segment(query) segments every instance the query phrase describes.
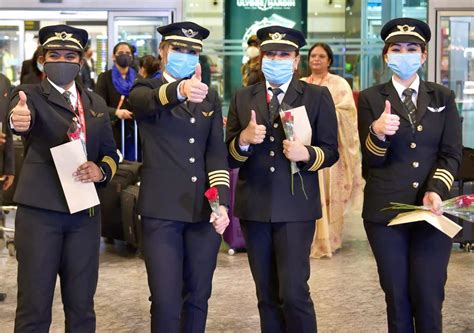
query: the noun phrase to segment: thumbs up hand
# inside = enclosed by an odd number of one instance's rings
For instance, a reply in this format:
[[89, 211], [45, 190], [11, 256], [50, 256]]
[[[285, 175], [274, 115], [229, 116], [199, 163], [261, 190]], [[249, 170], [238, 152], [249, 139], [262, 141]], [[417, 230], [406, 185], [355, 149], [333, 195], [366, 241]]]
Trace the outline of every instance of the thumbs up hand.
[[208, 91], [208, 86], [201, 82], [201, 74], [202, 72], [200, 64], [197, 64], [194, 75], [190, 79], [184, 80], [181, 86], [181, 90], [180, 92], [183, 96], [187, 97], [190, 102], [196, 103], [200, 103], [206, 98]]
[[30, 126], [31, 120], [31, 113], [28, 107], [27, 102], [27, 96], [23, 91], [19, 91], [19, 100], [17, 104], [12, 111], [11, 120], [14, 128], [16, 132], [24, 132], [28, 130]]
[[257, 124], [256, 118], [256, 114], [254, 110], [251, 110], [251, 117], [249, 122], [246, 128], [240, 133], [239, 140], [239, 145], [246, 146], [252, 144], [259, 144], [263, 142], [266, 134], [266, 126]]
[[387, 100], [385, 102], [385, 107], [383, 112], [377, 120], [372, 123], [372, 129], [377, 136], [381, 139], [385, 139], [385, 135], [394, 135], [398, 131], [400, 124], [400, 120], [399, 116], [391, 113], [391, 103]]

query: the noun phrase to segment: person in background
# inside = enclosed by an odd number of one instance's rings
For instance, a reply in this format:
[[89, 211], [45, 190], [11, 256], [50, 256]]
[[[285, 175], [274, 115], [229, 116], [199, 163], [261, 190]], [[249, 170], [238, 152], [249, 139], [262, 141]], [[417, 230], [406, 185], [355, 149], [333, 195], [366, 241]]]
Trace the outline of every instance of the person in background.
[[247, 42], [246, 56], [248, 57], [248, 61], [242, 65], [241, 69], [242, 77], [242, 86], [246, 87], [261, 81], [265, 81], [264, 75], [261, 70], [260, 50], [259, 45], [260, 45], [260, 41], [256, 35], [252, 35]]
[[139, 59], [139, 71], [138, 73], [141, 78], [160, 78], [162, 74], [161, 69], [161, 64], [160, 60], [152, 55], [145, 55]]
[[[2, 202], [2, 193], [7, 190], [12, 186], [14, 179], [15, 167], [15, 163], [13, 141], [11, 133], [7, 125], [7, 118], [9, 107], [9, 102], [11, 86], [10, 81], [2, 74], [0, 74], [0, 125], [1, 129], [0, 134], [0, 147], [1, 157], [0, 169], [3, 181], [2, 187], [2, 191], [0, 191], [0, 206]], [[0, 226], [4, 226], [5, 217], [2, 209], [0, 212]], [[7, 294], [0, 292], [0, 301], [2, 301], [6, 298]], [[0, 238], [3, 238], [3, 231], [0, 229]]]
[[121, 133], [122, 123], [120, 120], [125, 120], [125, 151], [124, 158], [127, 160], [135, 160], [134, 141], [134, 129], [133, 114], [130, 109], [130, 105], [128, 100], [131, 89], [136, 79], [137, 73], [132, 66], [133, 62], [133, 52], [134, 48], [129, 44], [125, 42], [120, 42], [113, 47], [113, 57], [114, 64], [111, 70], [101, 73], [98, 77], [94, 92], [103, 97], [109, 107], [109, 114], [112, 121], [115, 141], [119, 150], [121, 147], [122, 137]]
[[322, 43], [316, 43], [308, 50], [308, 64], [312, 74], [302, 79], [309, 83], [327, 87], [330, 92], [335, 105], [338, 124], [338, 140], [339, 160], [333, 165], [318, 172], [322, 207], [322, 218], [318, 220], [311, 250], [311, 257], [318, 258], [325, 256], [329, 257], [342, 246], [342, 236], [344, 221], [344, 215], [354, 196], [360, 192], [362, 184], [360, 146], [357, 127], [357, 112], [351, 89], [347, 81], [343, 78], [330, 72], [330, 68], [333, 62], [333, 53], [329, 45]]
[[[138, 80], [130, 94], [130, 101], [144, 143], [143, 168], [138, 205], [138, 211], [142, 218], [143, 240], [143, 250], [151, 295], [151, 331], [173, 333], [182, 332], [197, 333], [205, 331], [209, 299], [211, 295], [212, 281], [222, 234], [229, 223], [227, 212], [230, 183], [226, 149], [223, 139], [221, 105], [217, 92], [201, 82], [201, 69], [198, 61], [204, 40], [209, 34], [208, 30], [192, 22], [178, 22], [157, 28], [161, 35], [160, 52], [163, 65], [163, 76], [159, 79], [148, 79]], [[212, 212], [204, 194], [208, 187], [215, 187], [218, 191], [220, 205]]]
[[[228, 146], [230, 167], [239, 168], [235, 200], [235, 214], [240, 221], [248, 252], [248, 258], [257, 293], [261, 329], [263, 333], [284, 332], [313, 333], [317, 331], [316, 316], [308, 284], [310, 273], [310, 251], [315, 229], [315, 221], [322, 216], [318, 180], [318, 170], [332, 165], [338, 160], [337, 133], [337, 121], [333, 102], [327, 88], [309, 84], [298, 79], [296, 72], [300, 58], [299, 51], [306, 43], [301, 31], [279, 26], [270, 26], [258, 30], [257, 35], [261, 41], [262, 65], [265, 80], [237, 91], [231, 102], [227, 123], [226, 142]], [[304, 143], [297, 137], [303, 133], [296, 131], [294, 141], [286, 138], [279, 111], [302, 107], [301, 112], [306, 112], [311, 132], [310, 140]], [[301, 174], [292, 174], [290, 161], [295, 163]]]
[[95, 85], [95, 63], [93, 57], [93, 51], [90, 45], [87, 45], [84, 51], [84, 62], [80, 72], [80, 79], [81, 77], [83, 87], [93, 92]]
[[388, 332], [408, 332], [431, 333], [442, 332], [442, 309], [448, 264], [452, 247], [452, 239], [425, 221], [392, 226], [387, 226], [390, 220], [402, 211], [382, 209], [389, 207], [391, 202], [428, 206], [433, 214], [442, 215], [441, 201], [447, 199], [462, 158], [461, 125], [453, 91], [436, 83], [421, 80], [417, 72], [427, 59], [427, 45], [431, 36], [430, 26], [420, 20], [409, 18], [397, 18], [388, 22], [382, 27], [380, 35], [385, 44], [382, 52], [384, 61], [393, 73], [391, 81], [361, 91], [359, 98], [359, 134], [362, 145], [363, 175], [366, 181], [364, 192], [363, 217], [365, 230], [376, 261], [381, 286], [385, 294]]
[[15, 323], [15, 332], [48, 332], [51, 324], [51, 313], [57, 276], [59, 275], [65, 319], [65, 332], [95, 332], [96, 322], [93, 300], [98, 279], [101, 216], [100, 205], [71, 214], [51, 153], [50, 148], [69, 142], [72, 136], [83, 142], [87, 161], [79, 166], [71, 176], [71, 180], [101, 186], [111, 180], [117, 168], [118, 160], [106, 105], [103, 99], [78, 85], [74, 81], [82, 64], [83, 49], [88, 39], [87, 31], [65, 25], [55, 25], [42, 27], [39, 32], [39, 39], [43, 47], [43, 53], [39, 58], [47, 77], [39, 84], [18, 86], [13, 92], [10, 104], [9, 125], [14, 134], [21, 135], [25, 145], [24, 161], [14, 197], [18, 205], [15, 222], [15, 243], [18, 265], [18, 293]]
[[[41, 56], [43, 52], [43, 48], [40, 44], [35, 51], [32, 58], [28, 63], [24, 62], [23, 65], [25, 67], [25, 71], [23, 74], [23, 66], [22, 69], [22, 73], [20, 81], [21, 84], [33, 84], [40, 83], [45, 77], [43, 66], [38, 60], [39, 56]], [[27, 70], [27, 66], [32, 67]]]

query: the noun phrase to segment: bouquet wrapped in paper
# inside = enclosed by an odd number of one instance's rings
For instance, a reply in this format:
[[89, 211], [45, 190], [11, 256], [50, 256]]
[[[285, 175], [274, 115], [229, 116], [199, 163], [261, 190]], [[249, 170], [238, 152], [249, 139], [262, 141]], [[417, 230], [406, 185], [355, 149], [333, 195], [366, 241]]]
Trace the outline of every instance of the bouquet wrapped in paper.
[[[295, 141], [294, 124], [294, 117], [291, 111], [284, 111], [280, 113], [283, 115], [280, 117], [282, 122], [286, 138], [290, 141]], [[290, 161], [291, 183], [291, 191], [294, 196], [294, 187], [293, 174], [298, 173], [302, 186], [302, 190], [307, 200], [308, 199], [307, 195], [305, 191], [303, 179], [300, 173], [299, 169], [294, 161]]]
[[[408, 223], [424, 220], [449, 236], [454, 237], [462, 228], [457, 224], [446, 217], [436, 215], [430, 212], [430, 207], [391, 202], [391, 206], [381, 210], [411, 210], [411, 212], [401, 213], [391, 220], [389, 224], [391, 226], [399, 224]], [[441, 211], [444, 213], [455, 216], [467, 221], [474, 223], [474, 194], [463, 195], [450, 199], [446, 200], [441, 203]]]
[[[459, 196], [446, 200], [441, 203], [441, 208], [442, 212], [451, 215], [455, 216], [470, 222], [474, 223], [474, 193], [469, 195], [463, 195]], [[396, 209], [399, 210], [422, 210], [429, 211], [431, 207], [412, 205], [394, 202], [390, 202], [391, 206], [382, 210]]]
[[212, 211], [213, 212], [219, 217], [220, 215], [219, 207], [220, 205], [219, 200], [218, 189], [215, 187], [211, 187], [204, 194], [208, 200], [209, 203]]

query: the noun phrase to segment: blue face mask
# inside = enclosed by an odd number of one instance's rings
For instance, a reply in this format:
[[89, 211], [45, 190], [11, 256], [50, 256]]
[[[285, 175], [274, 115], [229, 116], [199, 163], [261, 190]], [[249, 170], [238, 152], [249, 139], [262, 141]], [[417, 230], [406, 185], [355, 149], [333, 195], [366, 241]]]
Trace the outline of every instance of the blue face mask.
[[167, 72], [172, 76], [177, 79], [189, 77], [195, 72], [195, 68], [199, 61], [198, 55], [178, 52], [169, 52], [168, 55], [167, 62], [165, 66]]
[[393, 73], [403, 80], [407, 80], [415, 74], [421, 66], [421, 57], [420, 53], [390, 53], [386, 56], [388, 56], [388, 60], [387, 64], [389, 68], [393, 71]]
[[279, 85], [283, 84], [287, 82], [292, 78], [293, 74], [293, 65], [294, 61], [293, 59], [285, 60], [272, 60], [267, 58], [263, 58], [262, 65], [262, 71], [264, 75], [266, 80], [270, 83], [275, 85]]

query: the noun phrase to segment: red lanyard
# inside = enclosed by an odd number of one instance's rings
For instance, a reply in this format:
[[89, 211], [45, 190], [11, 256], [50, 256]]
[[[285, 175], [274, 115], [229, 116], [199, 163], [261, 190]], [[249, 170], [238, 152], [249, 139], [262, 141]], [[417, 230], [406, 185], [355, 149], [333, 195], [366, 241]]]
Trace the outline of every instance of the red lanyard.
[[81, 97], [79, 93], [79, 91], [77, 91], [77, 108], [79, 115], [79, 121], [81, 126], [80, 129], [83, 133], [84, 139], [84, 145], [86, 142], [86, 125], [83, 107]]

